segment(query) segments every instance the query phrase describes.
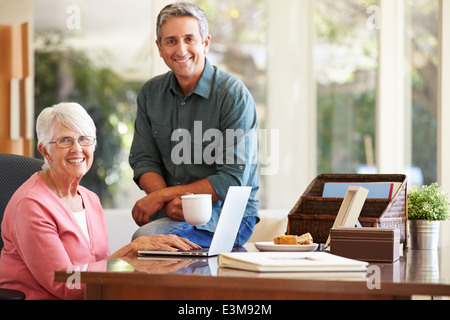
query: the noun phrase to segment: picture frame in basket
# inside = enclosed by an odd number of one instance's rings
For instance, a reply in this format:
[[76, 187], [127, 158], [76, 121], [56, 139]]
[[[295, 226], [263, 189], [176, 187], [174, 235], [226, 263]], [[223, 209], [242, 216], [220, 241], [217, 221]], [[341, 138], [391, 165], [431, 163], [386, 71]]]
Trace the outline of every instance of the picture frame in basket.
[[[342, 227], [347, 227], [349, 228], [357, 226], [359, 216], [361, 212], [368, 195], [369, 190], [362, 187], [356, 186], [350, 186], [347, 191], [333, 225], [333, 228]], [[330, 244], [331, 238], [328, 234], [328, 238], [324, 248], [325, 250]]]

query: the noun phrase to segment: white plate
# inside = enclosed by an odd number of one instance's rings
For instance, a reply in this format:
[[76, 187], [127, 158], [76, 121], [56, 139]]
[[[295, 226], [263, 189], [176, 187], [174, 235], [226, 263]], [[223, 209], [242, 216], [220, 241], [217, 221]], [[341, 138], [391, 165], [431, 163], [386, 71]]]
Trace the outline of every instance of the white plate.
[[283, 245], [275, 244], [272, 242], [255, 242], [255, 247], [261, 251], [280, 251], [301, 252], [307, 252], [314, 251], [317, 249], [318, 245], [319, 244], [315, 243], [311, 245]]

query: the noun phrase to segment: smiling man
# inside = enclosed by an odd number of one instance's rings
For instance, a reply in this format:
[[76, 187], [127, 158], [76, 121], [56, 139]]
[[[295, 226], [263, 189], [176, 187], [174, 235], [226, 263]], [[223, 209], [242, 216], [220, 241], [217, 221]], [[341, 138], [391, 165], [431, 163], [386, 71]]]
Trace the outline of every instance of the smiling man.
[[188, 16], [178, 18], [172, 19], [165, 22], [161, 27], [161, 33], [165, 36], [157, 41], [157, 45], [161, 56], [167, 65], [175, 74], [183, 95], [186, 95], [193, 91], [195, 86], [202, 75], [205, 65], [205, 56], [209, 50], [211, 37], [209, 34], [204, 40], [199, 32], [199, 23], [195, 18]]
[[[134, 172], [134, 181], [148, 194], [136, 203], [132, 211], [133, 218], [140, 227], [135, 234], [134, 238], [156, 234], [179, 234], [204, 247], [209, 247], [227, 191], [230, 186], [252, 186], [252, 192], [234, 245], [244, 245], [251, 236], [254, 226], [258, 221], [258, 202], [255, 197], [259, 187], [256, 133], [257, 118], [254, 100], [248, 90], [239, 79], [210, 64], [206, 56], [210, 49], [211, 41], [206, 14], [199, 8], [189, 3], [174, 3], [163, 8], [157, 19], [157, 45], [161, 57], [171, 70], [166, 74], [155, 77], [143, 85], [137, 99], [138, 106], [134, 137], [129, 160]], [[212, 218], [206, 225], [194, 227], [185, 222], [181, 206], [181, 196], [188, 193], [212, 194], [213, 204]], [[214, 155], [216, 161], [205, 161], [203, 156], [206, 151]], [[190, 133], [188, 138], [179, 141], [182, 133]], [[175, 157], [189, 160], [181, 163]], [[223, 133], [219, 138], [217, 132]]]

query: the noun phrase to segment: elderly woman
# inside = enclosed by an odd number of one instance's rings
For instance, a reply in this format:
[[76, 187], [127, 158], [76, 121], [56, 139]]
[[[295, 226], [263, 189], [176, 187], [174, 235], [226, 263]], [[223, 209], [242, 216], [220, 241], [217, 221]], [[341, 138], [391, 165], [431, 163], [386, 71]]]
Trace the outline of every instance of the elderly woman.
[[70, 289], [63, 283], [54, 282], [54, 271], [74, 265], [80, 265], [101, 260], [135, 255], [136, 249], [169, 250], [182, 250], [199, 249], [197, 245], [185, 239], [172, 235], [166, 236], [160, 235], [137, 239], [110, 256], [108, 243], [105, 217], [99, 200], [96, 194], [79, 185], [80, 181], [92, 166], [96, 144], [96, 129], [93, 121], [82, 106], [75, 103], [62, 103], [43, 110], [37, 120], [36, 127], [39, 151], [46, 160], [41, 172], [35, 174], [16, 191], [5, 210], [2, 226], [2, 235], [4, 239], [4, 246], [0, 258], [0, 287], [16, 289], [25, 293], [28, 299], [83, 299], [84, 290]]

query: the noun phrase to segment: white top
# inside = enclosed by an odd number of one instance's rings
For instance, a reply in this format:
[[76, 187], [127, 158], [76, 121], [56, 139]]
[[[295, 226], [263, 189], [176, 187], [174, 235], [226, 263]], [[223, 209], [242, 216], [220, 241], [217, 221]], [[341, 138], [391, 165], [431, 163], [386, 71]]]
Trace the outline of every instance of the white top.
[[89, 234], [87, 226], [86, 214], [85, 210], [83, 210], [79, 212], [73, 212], [73, 214], [74, 216], [81, 228], [87, 238], [89, 242], [90, 240]]

